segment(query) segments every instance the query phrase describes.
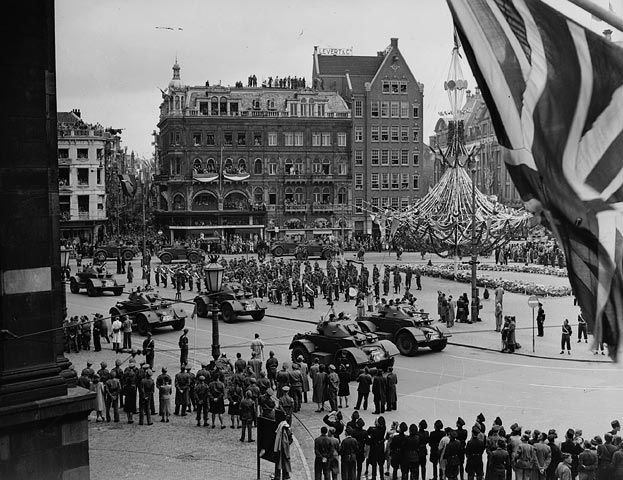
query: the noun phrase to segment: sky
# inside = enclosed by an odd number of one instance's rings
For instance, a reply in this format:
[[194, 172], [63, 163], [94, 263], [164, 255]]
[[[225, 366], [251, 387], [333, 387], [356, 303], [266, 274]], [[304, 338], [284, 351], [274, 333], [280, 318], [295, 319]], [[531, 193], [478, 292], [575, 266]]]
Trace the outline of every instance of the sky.
[[[450, 110], [443, 84], [448, 72], [453, 41], [453, 26], [446, 2], [442, 0], [317, 0], [305, 2], [294, 0], [231, 0], [224, 2], [209, 0], [56, 0], [57, 111], [81, 110], [84, 121], [123, 129], [122, 140], [127, 149], [147, 158], [154, 154], [152, 131], [157, 128], [161, 94], [159, 88], [165, 89], [171, 77], [176, 55], [180, 65], [182, 83], [193, 85], [215, 84], [232, 85], [255, 73], [259, 81], [270, 76], [302, 76], [311, 79], [313, 46], [353, 48], [353, 55], [374, 55], [388, 46], [392, 37], [399, 38], [399, 47], [417, 80], [424, 84], [424, 138], [428, 139], [441, 111]], [[599, 32], [608, 27], [564, 0], [545, 0], [551, 5], [588, 27]], [[471, 89], [476, 85], [466, 61], [462, 67]], [[619, 7], [623, 0], [610, 0], [615, 12], [623, 12]], [[594, 0], [599, 6], [608, 7], [608, 0]]]

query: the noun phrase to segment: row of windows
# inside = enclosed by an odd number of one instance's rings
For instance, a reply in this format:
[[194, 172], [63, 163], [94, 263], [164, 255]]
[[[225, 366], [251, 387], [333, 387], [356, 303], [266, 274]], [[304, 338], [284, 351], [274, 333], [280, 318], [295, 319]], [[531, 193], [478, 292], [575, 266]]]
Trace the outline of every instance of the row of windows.
[[[76, 148], [76, 158], [84, 160], [89, 159], [89, 148]], [[70, 148], [58, 148], [57, 154], [59, 159], [70, 159]], [[96, 159], [103, 159], [103, 148], [96, 148]]]
[[408, 82], [404, 81], [396, 81], [382, 80], [382, 93], [399, 94], [407, 94], [407, 88]]
[[[373, 142], [419, 142], [419, 129], [415, 128], [411, 128], [411, 136], [409, 135], [410, 131], [409, 126], [371, 126], [370, 135], [370, 140]], [[363, 127], [355, 127], [355, 142], [363, 142]]]
[[[371, 103], [370, 116], [373, 118], [409, 118], [409, 113], [410, 107], [409, 102], [399, 102], [375, 101]], [[363, 100], [356, 100], [354, 103], [354, 116], [359, 118], [363, 117]], [[412, 118], [419, 118], [419, 105], [412, 105]]]
[[[407, 197], [397, 198], [399, 197], [372, 197], [370, 201], [371, 205], [376, 208], [380, 208], [405, 209], [409, 207], [410, 203], [410, 199]], [[359, 199], [355, 199], [355, 204], [354, 211], [357, 215], [363, 213], [363, 199], [357, 198]]]
[[[332, 165], [330, 160], [326, 158], [322, 160], [318, 159], [314, 159], [311, 165], [311, 174], [329, 174], [346, 175], [348, 172], [348, 165], [344, 162], [340, 162]], [[212, 173], [220, 170], [219, 162], [212, 158], [205, 160], [196, 157], [193, 161], [193, 169], [194, 173], [199, 174]], [[253, 162], [253, 173], [259, 175], [263, 174], [265, 166], [269, 175], [277, 175], [279, 162], [257, 158]], [[305, 174], [307, 169], [304, 161], [300, 159], [285, 159], [283, 167], [283, 172], [287, 175], [301, 175]], [[231, 158], [226, 158], [223, 163], [223, 171], [228, 172], [234, 170], [241, 172], [248, 172], [246, 159], [241, 158], [236, 161]], [[171, 163], [170, 170], [172, 175], [182, 175], [182, 159], [176, 156]]]
[[[251, 137], [245, 132], [238, 132], [224, 131], [222, 139], [222, 144], [226, 146], [245, 146], [247, 145], [260, 146], [264, 145], [264, 137], [262, 132], [253, 132]], [[289, 132], [283, 133], [283, 141], [280, 145], [278, 138], [278, 133], [270, 131], [267, 135], [267, 146], [304, 146], [304, 132]], [[199, 146], [206, 145], [209, 146], [216, 146], [216, 132], [194, 132], [192, 135], [192, 146]], [[312, 132], [312, 146], [331, 146], [333, 138], [331, 132]], [[170, 143], [173, 145], [180, 145], [182, 141], [182, 136], [180, 131], [170, 132]], [[347, 134], [339, 131], [336, 135], [338, 146], [343, 147], [347, 146]]]
[[[402, 166], [409, 166], [409, 156], [410, 151], [405, 149], [401, 150], [387, 150], [371, 149], [370, 162], [373, 166], [383, 165]], [[354, 160], [355, 166], [363, 166], [363, 150], [354, 150]], [[412, 166], [420, 166], [419, 153], [415, 152], [411, 153]]]
[[[411, 183], [409, 181], [409, 174], [390, 173], [371, 173], [370, 184], [372, 190], [396, 190], [409, 189], [411, 184], [412, 189], [419, 189], [419, 175], [415, 174], [411, 175]], [[355, 190], [363, 190], [363, 173], [355, 173]]]

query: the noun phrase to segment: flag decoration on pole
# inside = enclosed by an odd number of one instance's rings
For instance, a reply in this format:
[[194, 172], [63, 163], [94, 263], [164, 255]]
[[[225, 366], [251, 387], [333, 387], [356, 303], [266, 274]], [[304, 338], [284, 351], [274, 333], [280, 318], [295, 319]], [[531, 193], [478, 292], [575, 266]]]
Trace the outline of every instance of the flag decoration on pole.
[[122, 190], [124, 195], [132, 197], [136, 194], [136, 181], [134, 175], [126, 174], [119, 174], [119, 178]]
[[623, 49], [581, 26], [539, 0], [447, 0], [466, 55], [490, 112], [500, 144], [509, 149], [508, 170], [527, 208], [540, 216], [542, 223], [553, 231], [565, 252], [571, 286], [597, 343], [607, 342], [611, 357], [616, 358], [623, 324], [623, 113]]

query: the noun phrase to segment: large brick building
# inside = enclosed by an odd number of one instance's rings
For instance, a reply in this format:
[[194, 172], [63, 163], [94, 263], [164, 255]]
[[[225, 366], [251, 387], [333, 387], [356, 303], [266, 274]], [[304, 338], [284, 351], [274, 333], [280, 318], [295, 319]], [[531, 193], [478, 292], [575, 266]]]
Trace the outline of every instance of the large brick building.
[[[476, 171], [476, 185], [483, 194], [495, 196], [502, 203], [513, 206], [521, 206], [522, 202], [518, 193], [505, 166], [505, 158], [509, 154], [508, 150], [499, 145], [494, 130], [492, 120], [480, 91], [477, 87], [474, 93], [467, 91], [466, 99], [462, 111], [465, 112], [464, 125], [465, 143], [467, 148], [478, 147], [479, 151], [478, 156], [479, 160]], [[430, 137], [430, 144], [437, 152], [439, 147], [444, 151], [447, 145], [448, 122], [450, 118], [440, 118], [435, 127], [435, 134]], [[446, 170], [441, 162], [436, 162], [434, 169], [434, 181], [437, 182]]]
[[219, 86], [188, 86], [181, 83], [179, 64], [173, 66], [173, 75], [160, 107], [157, 168], [158, 172], [154, 179], [158, 193], [155, 220], [170, 241], [195, 238], [201, 235], [217, 235], [227, 238], [237, 234], [243, 238], [266, 235], [270, 238], [280, 237], [284, 234], [297, 238], [310, 238], [317, 235], [349, 235], [353, 227], [351, 216], [351, 112], [338, 93], [304, 88], [229, 87]]
[[353, 56], [323, 55], [316, 46], [313, 57], [313, 86], [322, 91], [337, 91], [347, 102], [353, 114], [352, 131], [354, 222], [354, 235], [375, 234], [377, 226], [365, 211], [366, 201], [374, 207], [389, 206], [395, 208], [404, 208], [427, 192], [430, 178], [422, 176], [422, 162], [428, 155], [423, 156], [423, 85], [417, 81], [398, 47], [398, 39], [392, 38], [389, 46], [375, 56]]

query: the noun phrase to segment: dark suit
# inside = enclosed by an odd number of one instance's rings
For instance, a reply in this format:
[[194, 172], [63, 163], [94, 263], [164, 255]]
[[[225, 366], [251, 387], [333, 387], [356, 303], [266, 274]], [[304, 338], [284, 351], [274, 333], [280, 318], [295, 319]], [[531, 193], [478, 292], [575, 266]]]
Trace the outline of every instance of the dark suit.
[[314, 450], [315, 454], [314, 471], [314, 476], [315, 480], [330, 480], [330, 470], [329, 472], [330, 460], [333, 455], [333, 446], [331, 441], [327, 435], [321, 435], [314, 440]]

